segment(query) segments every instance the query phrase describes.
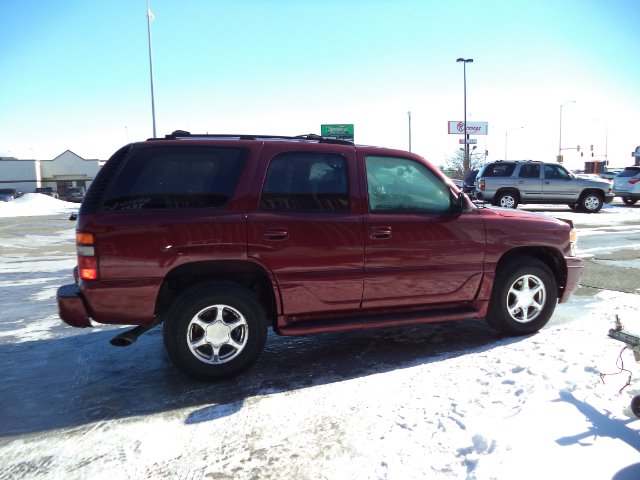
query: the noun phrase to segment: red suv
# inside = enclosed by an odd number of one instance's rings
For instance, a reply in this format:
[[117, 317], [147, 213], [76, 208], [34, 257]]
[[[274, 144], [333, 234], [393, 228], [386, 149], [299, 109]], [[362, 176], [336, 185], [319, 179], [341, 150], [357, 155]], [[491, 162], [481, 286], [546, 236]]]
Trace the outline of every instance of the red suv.
[[127, 145], [113, 155], [90, 186], [78, 213], [76, 237], [78, 261], [74, 283], [59, 288], [57, 295], [60, 317], [72, 327], [90, 327], [93, 323], [137, 325], [112, 340], [113, 345], [129, 345], [143, 332], [163, 322], [164, 348], [177, 367], [187, 375], [205, 380], [236, 375], [250, 366], [262, 352], [269, 327], [282, 336], [471, 319], [486, 319], [492, 327], [510, 336], [534, 333], [547, 323], [558, 301], [565, 302], [577, 286], [583, 262], [574, 256], [575, 233], [570, 223], [538, 214], [477, 207], [435, 167], [418, 155], [403, 151], [359, 145], [315, 136], [287, 137], [200, 135], [179, 131], [165, 137]]

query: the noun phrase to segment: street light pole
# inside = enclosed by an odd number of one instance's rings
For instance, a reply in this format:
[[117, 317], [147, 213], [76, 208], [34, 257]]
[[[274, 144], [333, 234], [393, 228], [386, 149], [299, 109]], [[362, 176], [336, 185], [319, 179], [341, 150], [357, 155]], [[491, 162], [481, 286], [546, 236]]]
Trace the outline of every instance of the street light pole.
[[413, 151], [412, 150], [411, 135], [411, 111], [408, 111], [408, 132], [409, 148], [409, 152]]
[[560, 118], [559, 139], [559, 145], [558, 156], [559, 158], [562, 154], [562, 125], [562, 112], [563, 106], [568, 104], [571, 103], [576, 103], [576, 101], [569, 101], [560, 105]]
[[150, 76], [151, 99], [152, 115], [153, 138], [156, 138], [156, 126], [155, 111], [154, 88], [154, 77], [153, 72], [152, 53], [151, 30], [151, 20], [153, 19], [153, 15], [150, 9], [149, 4], [149, 0], [147, 0], [147, 13], [148, 35], [149, 56]]
[[469, 149], [468, 142], [469, 136], [467, 132], [467, 113], [466, 90], [466, 63], [472, 63], [473, 59], [458, 58], [456, 62], [463, 62], [464, 88], [464, 136], [464, 153], [463, 170], [463, 174], [466, 176], [469, 170], [470, 163], [469, 158]]

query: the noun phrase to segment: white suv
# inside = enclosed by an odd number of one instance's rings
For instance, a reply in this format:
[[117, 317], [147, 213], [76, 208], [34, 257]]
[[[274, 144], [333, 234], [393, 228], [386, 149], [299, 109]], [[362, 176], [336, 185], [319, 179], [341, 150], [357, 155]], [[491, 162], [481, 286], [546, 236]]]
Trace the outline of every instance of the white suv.
[[627, 167], [614, 178], [613, 188], [615, 196], [619, 196], [626, 205], [634, 205], [640, 198], [640, 165], [633, 166]]

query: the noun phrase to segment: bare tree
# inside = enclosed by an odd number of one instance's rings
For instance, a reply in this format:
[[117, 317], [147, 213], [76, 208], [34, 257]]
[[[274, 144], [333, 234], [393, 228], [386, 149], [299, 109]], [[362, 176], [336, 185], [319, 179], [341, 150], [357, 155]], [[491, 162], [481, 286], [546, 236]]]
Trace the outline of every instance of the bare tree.
[[449, 157], [446, 161], [445, 169], [451, 173], [452, 178], [464, 179], [470, 170], [479, 169], [486, 161], [487, 152], [480, 153], [475, 150], [469, 152], [469, 165], [466, 172], [464, 166], [464, 149], [460, 149], [455, 151], [453, 155]]

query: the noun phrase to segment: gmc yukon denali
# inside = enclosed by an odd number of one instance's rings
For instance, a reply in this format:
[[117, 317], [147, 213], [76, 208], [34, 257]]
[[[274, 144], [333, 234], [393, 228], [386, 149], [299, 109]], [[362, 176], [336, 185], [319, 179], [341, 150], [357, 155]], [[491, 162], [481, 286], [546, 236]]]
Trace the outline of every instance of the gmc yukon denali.
[[290, 137], [242, 135], [196, 135], [178, 131], [165, 137], [126, 145], [111, 157], [89, 187], [76, 220], [77, 265], [74, 282], [58, 288], [57, 299], [61, 319], [73, 327], [88, 327], [98, 324], [130, 325], [134, 328], [114, 337], [112, 345], [130, 345], [143, 332], [162, 323], [165, 352], [184, 374], [205, 380], [234, 376], [250, 367], [262, 352], [270, 328], [278, 335], [298, 335], [484, 318], [494, 329], [511, 336], [535, 333], [549, 321], [557, 302], [565, 302], [577, 287], [583, 263], [574, 255], [575, 233], [570, 222], [521, 211], [478, 207], [434, 166], [416, 154], [309, 135]]

